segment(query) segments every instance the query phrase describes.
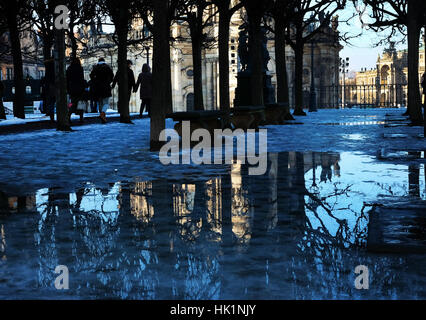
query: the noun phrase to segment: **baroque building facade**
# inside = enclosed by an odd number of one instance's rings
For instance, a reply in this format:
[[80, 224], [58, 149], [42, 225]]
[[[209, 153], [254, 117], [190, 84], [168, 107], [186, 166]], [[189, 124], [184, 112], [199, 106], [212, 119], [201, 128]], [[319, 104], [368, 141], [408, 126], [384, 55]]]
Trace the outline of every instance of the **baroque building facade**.
[[[404, 50], [397, 51], [393, 42], [390, 45], [377, 59], [376, 68], [369, 70], [364, 69], [356, 73], [355, 78], [350, 81], [345, 83], [347, 99], [351, 104], [389, 106], [394, 107], [402, 107], [407, 104], [408, 94], [408, 52]], [[425, 49], [422, 45], [419, 51], [419, 79], [421, 79], [425, 71]]]
[[[338, 105], [339, 95], [339, 53], [342, 48], [338, 42], [337, 19], [315, 37], [313, 44], [309, 43], [305, 45], [303, 77], [303, 88], [306, 107], [308, 106], [312, 71], [311, 55], [312, 45], [314, 52], [314, 74], [317, 103], [318, 107], [334, 107]], [[171, 69], [173, 108], [174, 112], [190, 110], [194, 108], [192, 53], [191, 43], [188, 29], [186, 23], [178, 22], [172, 25], [171, 34], [175, 40], [171, 46]], [[203, 59], [202, 64], [204, 105], [206, 110], [212, 110], [219, 109], [219, 58], [216, 40], [218, 36], [218, 16], [215, 16], [206, 30], [208, 38], [212, 40], [208, 47], [203, 49]], [[93, 26], [80, 31], [81, 37], [89, 39], [87, 44], [81, 55], [86, 77], [89, 81], [89, 74], [99, 57], [104, 57], [107, 63], [111, 65], [114, 71], [117, 72], [117, 49], [112, 40], [112, 35], [103, 31], [101, 26]], [[234, 14], [230, 27], [229, 57], [230, 67], [229, 71], [230, 83], [231, 106], [232, 108], [237, 84], [237, 75], [240, 69], [238, 53], [238, 38], [240, 26], [244, 24], [244, 14], [242, 10]], [[152, 64], [152, 48], [150, 43], [143, 43], [128, 47], [128, 59], [132, 61], [135, 78], [140, 73], [144, 63]], [[286, 49], [287, 61], [287, 73], [289, 82], [290, 98], [290, 106], [294, 104], [294, 75], [295, 62], [294, 53], [291, 47], [287, 45]], [[272, 84], [276, 92], [275, 56], [273, 36], [269, 35], [269, 39], [267, 44], [271, 59], [268, 64], [269, 73], [272, 77]], [[128, 37], [133, 40], [143, 39], [145, 31], [142, 20], [135, 20]], [[133, 94], [130, 103], [130, 112], [139, 112], [140, 100], [138, 94]], [[117, 102], [118, 92], [116, 87], [110, 103], [112, 109], [117, 109]]]

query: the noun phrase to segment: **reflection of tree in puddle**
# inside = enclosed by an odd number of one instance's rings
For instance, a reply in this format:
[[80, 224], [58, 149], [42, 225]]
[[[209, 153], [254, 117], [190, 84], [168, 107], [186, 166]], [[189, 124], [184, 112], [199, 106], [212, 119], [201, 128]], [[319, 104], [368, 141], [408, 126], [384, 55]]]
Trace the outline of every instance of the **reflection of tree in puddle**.
[[[305, 191], [306, 223], [307, 234], [311, 236], [309, 240], [310, 245], [317, 238], [322, 247], [326, 243], [332, 246], [350, 247], [354, 245], [360, 245], [365, 247], [366, 243], [368, 218], [365, 211], [366, 207], [364, 204], [360, 212], [354, 211], [352, 200], [356, 200], [351, 198], [351, 185], [332, 181], [333, 171], [337, 169], [340, 177], [339, 155], [331, 153], [307, 153], [303, 155], [304, 174], [312, 170], [312, 185], [306, 187]], [[321, 167], [320, 182], [317, 184], [315, 180], [315, 173], [319, 163]]]
[[38, 251], [39, 261], [38, 281], [40, 286], [47, 287], [51, 287], [54, 282], [55, 276], [54, 270], [60, 263], [60, 251], [61, 243], [71, 241], [73, 240], [65, 236], [67, 234], [65, 225], [59, 223], [59, 219], [64, 219], [69, 220], [65, 223], [71, 224], [70, 217], [70, 209], [69, 194], [65, 194], [56, 192], [52, 189], [44, 190], [43, 191], [48, 192], [42, 194], [44, 198], [47, 196], [46, 202], [41, 205], [38, 209], [40, 213], [40, 218], [38, 224], [37, 232], [35, 233], [36, 247]]
[[214, 178], [206, 181], [206, 193], [207, 199], [206, 201], [207, 219], [206, 219], [209, 226], [208, 228], [210, 237], [209, 240], [212, 241], [221, 241], [222, 231], [222, 191], [221, 178]]
[[[296, 243], [296, 252], [298, 259], [292, 259], [288, 271], [292, 276], [292, 283], [297, 284], [305, 283], [310, 289], [305, 291], [301, 285], [292, 287], [297, 291], [294, 295], [306, 298], [319, 298], [352, 297], [360, 294], [354, 288], [353, 283], [355, 266], [362, 264], [369, 266], [370, 270], [375, 276], [374, 281], [376, 298], [378, 292], [389, 297], [395, 294], [395, 286], [405, 286], [397, 281], [396, 270], [402, 270], [404, 263], [404, 259], [395, 259], [387, 257], [372, 257], [367, 254], [366, 249], [368, 234], [369, 211], [376, 205], [363, 203], [356, 204], [357, 199], [351, 190], [352, 186], [341, 182], [333, 182], [333, 165], [335, 171], [340, 157], [334, 154], [325, 154], [303, 153], [304, 172], [313, 175], [312, 180], [306, 183], [304, 213], [303, 218], [304, 226]], [[315, 169], [320, 162], [322, 172], [327, 172], [320, 175], [320, 183], [315, 184]]]
[[197, 194], [203, 192], [194, 184], [184, 184], [182, 185], [173, 185], [173, 195], [174, 212], [177, 217], [178, 221], [178, 226], [181, 237], [188, 241], [193, 241], [198, 238], [201, 230], [202, 224], [202, 218], [200, 217], [197, 218], [194, 213], [196, 199]]
[[172, 286], [173, 296], [178, 299], [188, 299], [192, 300], [203, 299], [216, 299], [220, 297], [221, 278], [220, 275], [220, 266], [217, 257], [213, 255], [188, 252], [183, 251], [176, 254], [174, 274], [172, 282]]
[[0, 227], [0, 260], [4, 261], [7, 259], [6, 256], [5, 251], [6, 253], [6, 238], [5, 229], [3, 224], [1, 224]]
[[[375, 291], [390, 296], [396, 292], [392, 287], [399, 284], [395, 269], [402, 269], [407, 260], [388, 257], [371, 257], [365, 252], [369, 206], [361, 203], [355, 206], [353, 187], [340, 178], [340, 155], [336, 154], [286, 152], [268, 155], [268, 170], [264, 176], [249, 176], [246, 165], [235, 163], [229, 167], [229, 172], [220, 176], [201, 176], [183, 181], [137, 181], [129, 183], [116, 183], [100, 189], [88, 184], [71, 194], [62, 194], [57, 190], [45, 189], [38, 192], [36, 198], [40, 215], [35, 235], [38, 267], [38, 285], [51, 288], [56, 276], [54, 269], [59, 263], [69, 266], [75, 285], [72, 292], [81, 297], [159, 299], [166, 298], [191, 299], [210, 299], [223, 298], [229, 289], [239, 297], [280, 297], [315, 298], [354, 297], [357, 293], [353, 286], [353, 268], [360, 264], [370, 265], [375, 275]], [[5, 253], [7, 224], [5, 229], [2, 221], [0, 225], [0, 256]], [[25, 202], [2, 197], [1, 201], [12, 211]], [[414, 186], [418, 178], [417, 167], [409, 170]]]
[[72, 208], [73, 222], [73, 226], [76, 233], [74, 237], [73, 254], [77, 263], [76, 267], [78, 271], [98, 269], [102, 266], [104, 260], [115, 246], [119, 233], [118, 221], [119, 207], [116, 199], [120, 185], [113, 185], [108, 189], [102, 189], [90, 188], [83, 190], [79, 190], [76, 195], [77, 199], [75, 204]]

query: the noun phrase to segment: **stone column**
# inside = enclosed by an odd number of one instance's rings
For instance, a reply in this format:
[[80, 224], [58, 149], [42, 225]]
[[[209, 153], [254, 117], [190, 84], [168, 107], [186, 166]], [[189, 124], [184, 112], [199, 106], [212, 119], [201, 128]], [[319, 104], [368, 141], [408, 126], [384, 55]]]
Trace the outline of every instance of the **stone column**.
[[210, 59], [205, 59], [205, 69], [204, 96], [205, 106], [205, 110], [211, 110], [212, 108], [211, 95], [211, 80], [213, 76], [212, 73], [211, 63], [211, 59], [209, 58]]
[[209, 63], [210, 75], [211, 75], [209, 79], [208, 80], [210, 83], [208, 97], [209, 95], [209, 109], [211, 110], [215, 110], [216, 108], [216, 99], [215, 95], [217, 71], [215, 67], [216, 67], [216, 59], [210, 59]]
[[182, 90], [181, 83], [181, 71], [180, 73], [182, 59], [179, 51], [175, 49], [173, 51], [171, 76], [172, 82], [173, 104], [173, 112], [181, 111], [185, 111], [185, 106], [183, 102]]
[[207, 66], [208, 64], [207, 58], [205, 54], [204, 54], [203, 58], [202, 71], [202, 79], [203, 93], [203, 97], [204, 109], [207, 110], [208, 110], [208, 102], [207, 98], [208, 90], [208, 78], [209, 76], [207, 72], [208, 68]]

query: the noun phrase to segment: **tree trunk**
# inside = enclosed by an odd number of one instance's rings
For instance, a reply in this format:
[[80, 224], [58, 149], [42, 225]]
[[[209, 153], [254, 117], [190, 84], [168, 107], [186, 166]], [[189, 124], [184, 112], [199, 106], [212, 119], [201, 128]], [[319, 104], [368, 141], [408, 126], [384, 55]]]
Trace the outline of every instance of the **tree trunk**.
[[77, 56], [77, 52], [78, 48], [77, 41], [74, 35], [74, 24], [70, 25], [69, 33], [69, 37], [71, 44], [71, 58], [76, 58]]
[[297, 36], [294, 50], [295, 52], [295, 106], [294, 115], [300, 115], [304, 116], [307, 114], [303, 110], [303, 64], [304, 46], [301, 34], [297, 34]]
[[[168, 71], [165, 80], [166, 84], [166, 90], [165, 99], [166, 99], [164, 112], [165, 114], [172, 113], [173, 111], [172, 87], [171, 69], [170, 48], [170, 36], [168, 39], [168, 43], [167, 47], [164, 48], [164, 56], [165, 56], [169, 57], [164, 62], [166, 65]], [[170, 24], [166, 27], [169, 33]]]
[[418, 14], [414, 3], [411, 0], [408, 4], [408, 21], [407, 25], [408, 41], [408, 113], [411, 121], [417, 124], [422, 123], [423, 117], [422, 118], [421, 101], [419, 82], [419, 44], [421, 25], [418, 19]]
[[285, 37], [284, 32], [285, 27], [284, 23], [277, 19], [275, 19], [275, 47], [276, 65], [277, 87], [277, 102], [289, 104], [289, 92], [287, 75], [286, 62], [286, 54]]
[[42, 40], [43, 42], [43, 57], [45, 61], [48, 60], [50, 60], [52, 57], [52, 53], [51, 48], [52, 50], [53, 42], [52, 37], [45, 35]]
[[[52, 50], [51, 52], [54, 40], [53, 42], [53, 37], [46, 34], [44, 34], [42, 39], [43, 43], [43, 54], [45, 69], [45, 78], [50, 78], [50, 76], [49, 75], [54, 73], [55, 72], [54, 67], [54, 63], [52, 68], [52, 64], [46, 62], [52, 59]], [[44, 108], [43, 113], [48, 114], [48, 110], [47, 106], [48, 102], [47, 95], [46, 97], [47, 91], [43, 92], [43, 104]], [[46, 87], [43, 89], [45, 90], [48, 88]]]
[[[424, 98], [423, 105], [423, 113], [424, 131], [424, 138], [426, 138], [426, 89], [424, 86], [423, 88], [423, 94]], [[424, 48], [426, 48], [426, 23], [423, 27], [424, 35]], [[426, 67], [426, 52], [424, 55], [424, 64]], [[426, 80], [426, 71], [423, 75], [424, 79], [425, 82]], [[426, 175], [426, 169], [425, 171], [425, 177]]]
[[118, 48], [118, 108], [120, 115], [120, 123], [131, 123], [129, 109], [129, 93], [128, 82], [127, 59], [127, 44], [128, 32], [129, 10], [127, 4], [121, 4], [119, 10], [119, 14], [117, 26]]
[[194, 92], [194, 110], [204, 110], [203, 92], [202, 81], [202, 58], [201, 35], [202, 31], [198, 30], [196, 25], [191, 28], [191, 35], [193, 66], [193, 70], [194, 74], [193, 78]]
[[6, 117], [5, 109], [3, 104], [2, 97], [0, 97], [0, 119], [4, 120], [8, 119]]
[[261, 16], [254, 9], [248, 11], [250, 28], [249, 29], [249, 48], [251, 55], [252, 63], [251, 86], [251, 99], [252, 105], [259, 106], [264, 106], [263, 91], [263, 72], [262, 49], [262, 45], [261, 20]]
[[56, 86], [56, 101], [57, 123], [57, 130], [64, 131], [71, 131], [69, 120], [67, 102], [66, 74], [65, 65], [65, 30], [55, 30], [55, 68], [56, 74], [55, 78], [57, 79]]
[[10, 12], [7, 16], [7, 21], [9, 29], [13, 62], [14, 70], [14, 78], [15, 92], [14, 97], [13, 110], [14, 116], [18, 118], [25, 119], [25, 110], [24, 106], [25, 100], [25, 87], [23, 71], [23, 67], [22, 54], [21, 49], [20, 36], [17, 23], [18, 18], [16, 13]]
[[169, 96], [170, 88], [169, 90], [171, 76], [170, 73], [170, 48], [169, 44], [170, 28], [167, 16], [168, 8], [168, 0], [156, 0], [153, 5], [154, 9], [153, 40], [153, 74], [152, 79], [153, 85], [152, 108], [150, 128], [150, 151], [158, 151], [164, 143], [159, 140], [161, 131], [165, 129], [165, 114], [172, 97]]
[[219, 6], [219, 37], [218, 41], [219, 53], [219, 84], [220, 106], [220, 110], [225, 111], [224, 122], [227, 127], [230, 122], [230, 97], [229, 88], [230, 84], [229, 75], [229, 46], [230, 30], [229, 32], [230, 25], [229, 4], [227, 2], [228, 6]]

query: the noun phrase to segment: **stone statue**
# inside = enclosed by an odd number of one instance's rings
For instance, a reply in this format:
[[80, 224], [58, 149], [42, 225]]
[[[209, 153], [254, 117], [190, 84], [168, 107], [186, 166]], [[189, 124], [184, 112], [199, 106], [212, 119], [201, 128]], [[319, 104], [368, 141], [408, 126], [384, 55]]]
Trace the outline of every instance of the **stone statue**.
[[250, 58], [248, 46], [248, 34], [246, 25], [244, 25], [240, 27], [241, 31], [239, 32], [238, 49], [238, 53], [240, 61], [241, 67], [241, 71], [245, 71], [249, 70], [249, 58]]
[[[241, 72], [250, 72], [251, 68], [250, 50], [248, 32], [246, 23], [240, 27], [239, 37], [238, 44], [238, 53], [241, 66]], [[264, 72], [268, 71], [268, 64], [271, 59], [267, 46], [268, 40], [266, 34], [266, 29], [262, 27], [262, 53], [263, 67], [262, 71]]]
[[337, 31], [338, 29], [339, 23], [338, 18], [339, 20], [339, 16], [337, 15], [336, 15], [332, 17], [331, 23], [332, 29], [333, 31]]

